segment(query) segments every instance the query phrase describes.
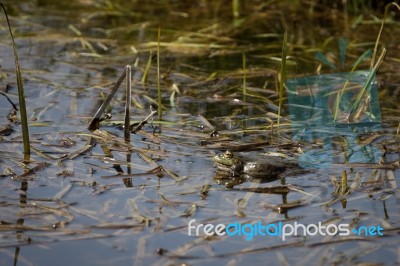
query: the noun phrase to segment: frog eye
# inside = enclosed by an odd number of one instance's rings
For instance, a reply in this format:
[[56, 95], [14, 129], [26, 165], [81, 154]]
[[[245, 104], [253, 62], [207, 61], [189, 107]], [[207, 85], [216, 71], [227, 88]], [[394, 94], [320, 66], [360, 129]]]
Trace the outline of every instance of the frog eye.
[[228, 149], [225, 153], [225, 157], [228, 158], [233, 158], [233, 155]]

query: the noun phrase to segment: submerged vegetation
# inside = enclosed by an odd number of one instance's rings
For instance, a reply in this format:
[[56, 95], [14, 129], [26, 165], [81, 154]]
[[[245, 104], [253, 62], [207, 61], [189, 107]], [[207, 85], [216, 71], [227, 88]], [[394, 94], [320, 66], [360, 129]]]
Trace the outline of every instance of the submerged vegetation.
[[[273, 264], [308, 264], [392, 263], [398, 259], [399, 208], [399, 172], [400, 86], [398, 44], [399, 6], [378, 1], [217, 1], [71, 1], [27, 3], [23, 1], [5, 2], [16, 42], [0, 41], [0, 114], [0, 214], [0, 263], [34, 260], [37, 265], [50, 260], [64, 259], [62, 250], [71, 249], [75, 256], [66, 260], [87, 264], [116, 263], [161, 264], [221, 262], [227, 264], [240, 262], [259, 263], [267, 259]], [[348, 224], [351, 229], [378, 225], [383, 228], [385, 238], [363, 234], [289, 237], [285, 242], [275, 237], [258, 236], [249, 241], [243, 236], [188, 236], [188, 222], [193, 219], [205, 224], [256, 223]], [[313, 104], [302, 106], [302, 114], [312, 113], [307, 124], [319, 127], [296, 130], [292, 122], [302, 115], [292, 113], [288, 80], [294, 81], [305, 76], [329, 77], [335, 88], [319, 98], [314, 93], [322, 90], [309, 84], [296, 90], [295, 100], [308, 95]], [[299, 162], [295, 167], [314, 166], [298, 174], [290, 173], [271, 179], [237, 178], [243, 172], [247, 174], [273, 160]], [[249, 159], [245, 162], [215, 167], [212, 159], [228, 150]], [[26, 115], [19, 96], [20, 121], [11, 111], [24, 82], [27, 105]], [[320, 119], [318, 99], [326, 100], [322, 109], [328, 112], [334, 126]], [[83, 248], [84, 239], [96, 246], [96, 252]], [[42, 252], [42, 247], [52, 250], [58, 259], [50, 258]], [[33, 151], [28, 161], [21, 154], [29, 154], [29, 145]], [[10, 50], [10, 45], [17, 50], [21, 60], [19, 68], [17, 53]], [[353, 78], [361, 74], [363, 83]], [[31, 252], [44, 255], [31, 258]], [[28, 124], [20, 130], [19, 122]], [[4, 34], [6, 21], [0, 29]]]

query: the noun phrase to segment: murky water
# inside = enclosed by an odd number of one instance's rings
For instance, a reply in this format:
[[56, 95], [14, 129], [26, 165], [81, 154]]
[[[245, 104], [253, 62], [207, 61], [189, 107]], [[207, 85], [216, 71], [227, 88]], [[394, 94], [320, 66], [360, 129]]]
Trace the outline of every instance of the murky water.
[[[275, 1], [242, 3], [239, 16], [233, 18], [231, 1], [167, 2], [88, 1], [37, 1], [6, 1], [17, 44], [24, 82], [33, 150], [30, 164], [23, 165], [21, 126], [6, 120], [12, 106], [0, 95], [0, 127], [11, 125], [13, 131], [0, 137], [0, 264], [41, 265], [49, 264], [70, 265], [74, 263], [82, 265], [123, 264], [147, 265], [264, 263], [279, 264], [334, 264], [373, 263], [392, 264], [399, 261], [399, 195], [397, 184], [400, 180], [398, 138], [400, 85], [396, 16], [386, 23], [381, 42], [389, 49], [377, 75], [382, 124], [378, 132], [361, 136], [361, 145], [370, 144], [384, 154], [381, 164], [345, 166], [340, 160], [329, 166], [266, 183], [246, 182], [230, 190], [213, 177], [217, 174], [211, 158], [216, 153], [245, 144], [265, 142], [261, 150], [245, 152], [262, 160], [266, 152], [277, 152], [295, 156], [321, 146], [316, 138], [312, 144], [291, 141], [288, 101], [284, 99], [279, 138], [277, 128], [278, 94], [276, 90], [284, 29], [288, 32], [287, 76], [291, 78], [300, 76], [350, 71], [354, 63], [366, 49], [373, 48], [383, 15], [362, 8], [343, 10], [305, 3], [291, 4]], [[361, 229], [360, 234], [349, 232], [349, 236], [308, 235], [281, 237], [256, 235], [248, 242], [249, 230], [240, 236], [188, 236], [188, 224], [193, 219], [204, 224], [258, 223], [292, 225], [298, 224], [349, 225], [349, 229], [372, 228], [368, 235]], [[156, 58], [158, 25], [161, 25], [160, 64], [163, 111], [160, 122], [156, 114], [128, 143], [124, 142], [121, 126], [124, 116], [125, 82], [110, 103], [111, 119], [104, 121], [99, 129], [113, 135], [96, 135], [87, 129], [90, 120], [127, 64], [133, 65], [132, 122], [140, 122], [148, 116], [157, 101], [157, 79]], [[0, 88], [15, 104], [18, 100], [12, 51], [4, 17], [0, 29]], [[337, 42], [341, 36], [348, 40], [346, 60], [342, 67]], [[343, 138], [336, 136], [332, 145], [335, 155], [343, 154]], [[314, 58], [317, 51], [321, 51], [337, 68], [331, 68]], [[347, 175], [349, 192], [340, 194], [340, 182], [344, 170]], [[146, 81], [142, 80], [150, 55], [152, 59]], [[92, 136], [98, 141], [92, 149], [88, 149]], [[242, 95], [245, 71], [247, 96]], [[369, 69], [368, 59], [359, 68]], [[246, 58], [246, 70], [243, 72], [243, 53]], [[220, 137], [210, 137], [215, 129]], [[379, 227], [383, 228], [383, 236], [378, 236]], [[275, 193], [284, 187], [286, 193]], [[276, 189], [273, 194], [264, 188]]]

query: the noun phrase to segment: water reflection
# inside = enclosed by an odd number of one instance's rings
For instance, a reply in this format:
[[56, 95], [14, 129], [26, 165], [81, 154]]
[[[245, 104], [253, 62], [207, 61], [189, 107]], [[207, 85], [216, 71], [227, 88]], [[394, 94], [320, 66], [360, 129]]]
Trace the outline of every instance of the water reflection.
[[[25, 208], [23, 206], [27, 204], [28, 183], [28, 182], [29, 181], [23, 181], [21, 182], [20, 193], [20, 197], [19, 199], [21, 208]], [[24, 230], [17, 230], [16, 233], [16, 237], [18, 241], [18, 242], [23, 243], [27, 241], [24, 238]], [[20, 251], [20, 247], [18, 245], [15, 249], [14, 261], [13, 265], [17, 265]], [[24, 223], [25, 219], [21, 218], [20, 218], [16, 221], [16, 225], [22, 227]]]

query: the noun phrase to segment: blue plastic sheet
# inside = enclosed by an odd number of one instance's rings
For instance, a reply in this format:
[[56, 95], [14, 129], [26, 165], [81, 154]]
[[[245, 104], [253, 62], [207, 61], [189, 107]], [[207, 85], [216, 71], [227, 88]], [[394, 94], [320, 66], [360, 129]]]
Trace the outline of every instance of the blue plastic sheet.
[[[381, 157], [382, 152], [371, 145], [361, 145], [358, 140], [359, 135], [380, 131], [381, 119], [379, 104], [378, 89], [375, 74], [368, 71], [356, 71], [346, 73], [338, 73], [295, 78], [286, 80], [286, 85], [293, 136], [293, 140], [313, 143], [317, 141], [321, 142], [321, 148], [308, 151], [299, 157], [299, 165], [305, 168], [320, 168], [328, 166], [334, 163], [377, 163]], [[335, 145], [334, 139], [340, 139], [342, 144], [339, 150]]]

